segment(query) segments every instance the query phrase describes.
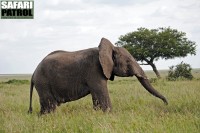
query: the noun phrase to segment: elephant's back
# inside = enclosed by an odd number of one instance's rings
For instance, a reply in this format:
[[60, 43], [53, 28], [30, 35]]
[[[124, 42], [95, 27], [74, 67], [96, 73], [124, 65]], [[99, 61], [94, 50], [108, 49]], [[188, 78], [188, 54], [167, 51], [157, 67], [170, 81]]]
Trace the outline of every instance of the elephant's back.
[[47, 55], [44, 59], [60, 59], [71, 60], [75, 60], [75, 61], [79, 59], [80, 58], [86, 58], [90, 56], [96, 56], [94, 55], [99, 56], [97, 55], [99, 52], [98, 48], [91, 48], [89, 49], [81, 50], [77, 51], [73, 51], [73, 52], [61, 50], [54, 51]]
[[95, 65], [94, 62], [96, 62], [96, 64], [100, 64], [97, 62], [99, 62], [98, 55], [99, 55], [98, 50], [98, 48], [90, 48], [92, 49], [88, 49], [79, 51], [72, 52], [64, 51], [61, 50], [52, 52], [45, 57], [39, 64], [36, 69], [34, 73], [35, 76], [33, 76], [39, 80], [38, 77], [41, 77], [42, 74], [44, 79], [46, 76], [47, 78], [54, 77], [54, 78], [59, 76], [63, 77], [71, 75], [69, 76], [73, 77], [78, 75], [83, 72], [81, 71], [83, 70], [87, 71], [87, 69], [89, 69], [93, 66], [91, 65]]

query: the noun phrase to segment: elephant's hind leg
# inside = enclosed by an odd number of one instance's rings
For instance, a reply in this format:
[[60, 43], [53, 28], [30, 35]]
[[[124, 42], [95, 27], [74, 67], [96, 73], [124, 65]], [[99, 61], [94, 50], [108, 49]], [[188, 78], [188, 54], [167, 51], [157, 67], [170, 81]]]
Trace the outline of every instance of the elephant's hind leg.
[[41, 111], [40, 109], [40, 114], [44, 114], [49, 113], [55, 110], [57, 105], [57, 102], [52, 94], [48, 88], [44, 88], [44, 86], [42, 92], [40, 89], [38, 92], [40, 103]]
[[52, 96], [48, 96], [44, 98], [41, 98], [40, 101], [40, 105], [41, 107], [40, 114], [44, 114], [49, 113], [53, 111], [55, 111], [57, 104], [57, 103], [53, 97]]

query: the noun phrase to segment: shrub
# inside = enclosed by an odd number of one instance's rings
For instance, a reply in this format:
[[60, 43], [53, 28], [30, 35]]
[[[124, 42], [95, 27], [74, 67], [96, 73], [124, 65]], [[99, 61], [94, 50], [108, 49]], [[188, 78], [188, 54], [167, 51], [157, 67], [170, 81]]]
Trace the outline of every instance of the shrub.
[[191, 72], [192, 68], [191, 68], [190, 64], [185, 63], [181, 62], [181, 63], [175, 66], [172, 66], [168, 68], [170, 69], [168, 73], [167, 79], [171, 81], [174, 81], [178, 79], [187, 79], [192, 80], [193, 78], [193, 76]]
[[3, 83], [10, 84], [20, 85], [23, 84], [29, 84], [29, 80], [22, 80], [13, 79], [9, 80]]

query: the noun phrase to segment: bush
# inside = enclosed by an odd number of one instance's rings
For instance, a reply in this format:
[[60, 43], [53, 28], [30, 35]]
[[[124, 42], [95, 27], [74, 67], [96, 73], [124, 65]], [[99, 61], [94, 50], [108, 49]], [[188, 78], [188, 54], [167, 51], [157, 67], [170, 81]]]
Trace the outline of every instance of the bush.
[[3, 83], [10, 84], [20, 85], [23, 84], [29, 84], [30, 83], [29, 80], [22, 80], [13, 79], [9, 80]]
[[174, 81], [178, 79], [187, 79], [192, 80], [193, 78], [193, 76], [191, 72], [192, 68], [191, 68], [190, 64], [185, 63], [181, 62], [181, 63], [175, 66], [172, 66], [168, 68], [170, 69], [168, 73], [167, 79], [171, 81]]

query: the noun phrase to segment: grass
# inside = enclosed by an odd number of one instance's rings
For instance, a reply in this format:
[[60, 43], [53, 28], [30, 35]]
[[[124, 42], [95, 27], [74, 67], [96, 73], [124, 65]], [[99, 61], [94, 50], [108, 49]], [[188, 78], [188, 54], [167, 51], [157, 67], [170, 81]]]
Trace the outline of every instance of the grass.
[[[164, 79], [156, 80], [152, 83], [154, 87], [167, 97], [170, 105], [166, 106], [161, 101], [149, 94], [140, 84], [135, 78], [116, 78], [116, 80], [112, 82], [109, 81], [108, 87], [113, 107], [113, 111], [110, 113], [104, 113], [101, 111], [94, 111], [92, 107], [92, 101], [90, 95], [79, 100], [63, 104], [57, 108], [55, 112], [44, 116], [38, 117], [38, 113], [40, 109], [39, 104], [39, 98], [34, 88], [33, 103], [33, 114], [27, 114], [29, 103], [29, 85], [27, 80], [30, 80], [30, 76], [25, 75], [4, 77], [6, 76], [0, 76], [0, 133], [8, 133], [19, 132], [28, 133], [32, 132], [49, 133], [62, 133], [60, 132], [74, 133], [78, 132], [83, 133], [129, 133], [133, 132], [144, 133], [189, 133], [200, 133], [200, 79], [199, 81], [200, 74], [200, 70], [194, 72], [195, 79], [191, 81], [167, 81]], [[154, 78], [152, 72], [147, 72], [148, 76]], [[164, 70], [161, 74], [167, 74]]]

